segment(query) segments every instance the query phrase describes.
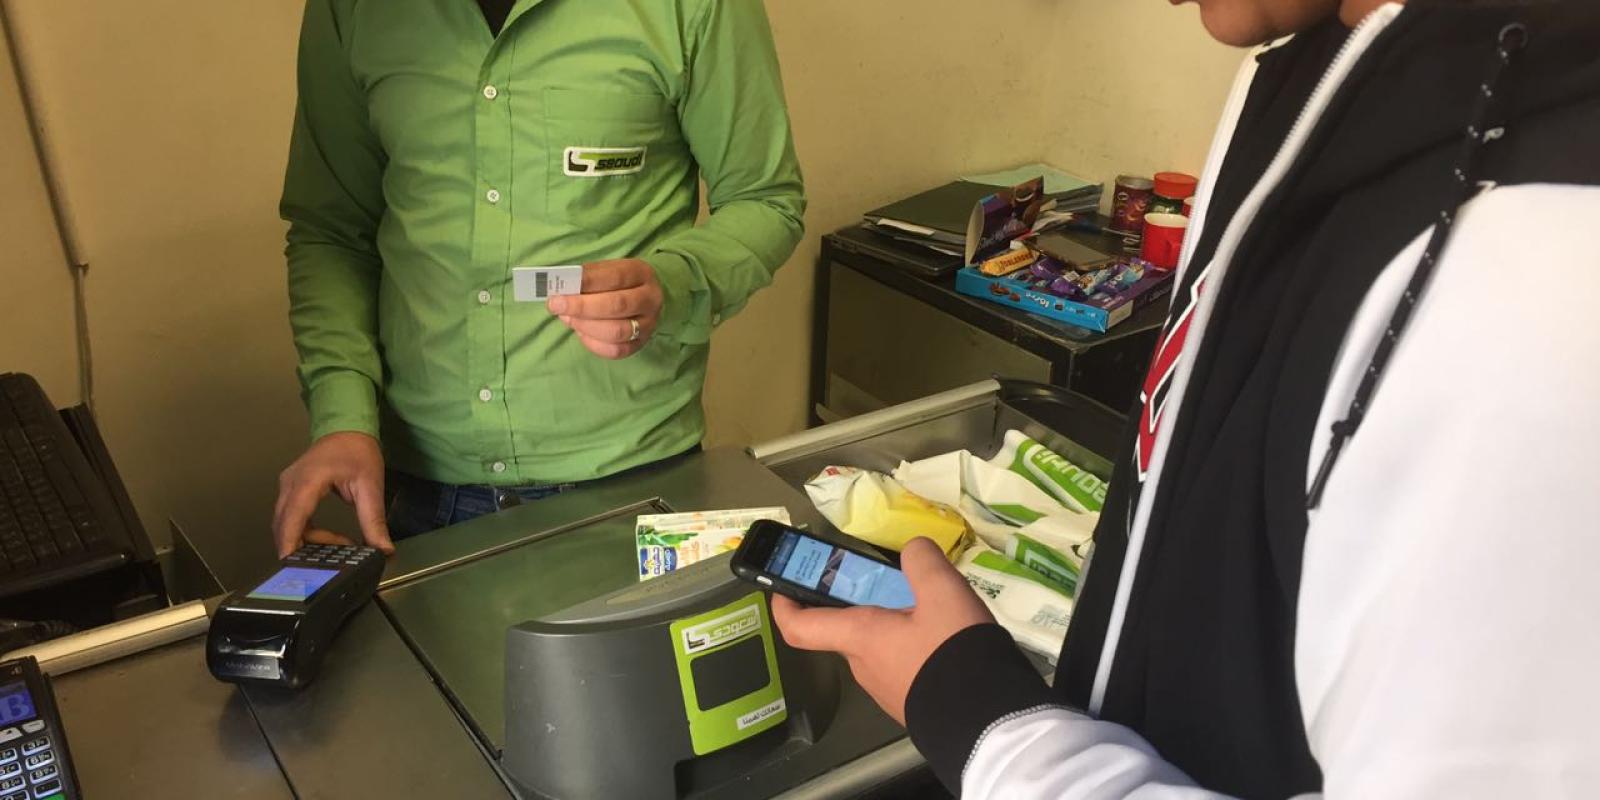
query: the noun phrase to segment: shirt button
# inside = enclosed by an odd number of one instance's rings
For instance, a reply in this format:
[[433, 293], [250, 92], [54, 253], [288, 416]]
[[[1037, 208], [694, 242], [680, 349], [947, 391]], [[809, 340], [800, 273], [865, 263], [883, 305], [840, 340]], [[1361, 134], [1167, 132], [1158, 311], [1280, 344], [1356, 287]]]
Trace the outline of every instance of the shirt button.
[[488, 402], [492, 399], [493, 395], [492, 391], [486, 387], [481, 389], [478, 394], [478, 398], [483, 402]]
[[492, 471], [496, 473], [502, 473], [506, 471], [507, 466], [504, 462], [496, 461], [491, 466]]
[[492, 85], [486, 85], [483, 90], [483, 96], [487, 99], [493, 101], [498, 95], [498, 91], [496, 87]]
[[486, 198], [489, 203], [494, 204], [499, 202], [501, 195], [499, 191], [494, 189], [489, 189], [486, 194]]
[[477, 299], [480, 305], [486, 305], [490, 303], [492, 299], [491, 293], [487, 290], [480, 290], [477, 294]]

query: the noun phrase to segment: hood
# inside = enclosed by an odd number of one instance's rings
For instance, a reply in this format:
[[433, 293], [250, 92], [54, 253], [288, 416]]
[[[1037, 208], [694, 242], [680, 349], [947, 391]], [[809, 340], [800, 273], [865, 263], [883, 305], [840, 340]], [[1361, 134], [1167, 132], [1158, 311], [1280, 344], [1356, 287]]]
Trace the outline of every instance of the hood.
[[1600, 169], [1600, 85], [1600, 2], [1585, 0], [1530, 2], [1471, 2], [1467, 0], [1411, 0], [1347, 83], [1359, 89], [1350, 96], [1326, 147], [1303, 177], [1302, 189], [1314, 192], [1342, 191], [1393, 171], [1437, 148], [1455, 149], [1477, 103], [1481, 86], [1495, 63], [1500, 31], [1513, 23], [1526, 28], [1526, 43], [1501, 83], [1511, 136], [1486, 162], [1482, 178], [1502, 182], [1593, 182]]

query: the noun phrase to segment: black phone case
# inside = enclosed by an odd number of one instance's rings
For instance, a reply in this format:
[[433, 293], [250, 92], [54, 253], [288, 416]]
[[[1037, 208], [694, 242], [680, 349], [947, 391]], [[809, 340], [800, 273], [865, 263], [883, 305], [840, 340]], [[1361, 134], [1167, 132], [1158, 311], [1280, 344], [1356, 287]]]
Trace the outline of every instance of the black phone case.
[[[735, 576], [768, 591], [779, 593], [806, 605], [840, 608], [854, 607], [852, 605], [827, 595], [789, 582], [743, 563], [748, 552], [748, 544], [754, 540], [748, 534], [738, 548], [730, 562], [731, 569]], [[805, 530], [771, 520], [771, 524], [799, 534], [886, 564], [898, 570], [900, 566], [899, 554], [862, 540], [815, 531]], [[761, 577], [767, 578], [771, 583], [761, 582]]]

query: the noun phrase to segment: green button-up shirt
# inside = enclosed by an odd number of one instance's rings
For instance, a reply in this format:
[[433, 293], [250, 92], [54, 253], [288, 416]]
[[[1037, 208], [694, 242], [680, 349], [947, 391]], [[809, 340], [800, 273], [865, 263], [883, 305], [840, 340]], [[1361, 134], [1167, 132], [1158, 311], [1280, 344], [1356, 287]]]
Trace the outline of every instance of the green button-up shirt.
[[[281, 212], [290, 225], [287, 248], [291, 320], [314, 438], [341, 430], [380, 435], [390, 467], [451, 483], [540, 484], [596, 478], [683, 451], [703, 437], [702, 391], [711, 330], [769, 282], [801, 237], [804, 200], [771, 33], [761, 0], [518, 0], [498, 37], [491, 34], [474, 0], [309, 0], [299, 45], [299, 98]], [[517, 303], [511, 295], [511, 268], [573, 264], [634, 256], [651, 263], [666, 295], [658, 332], [638, 354], [618, 362], [595, 357], [540, 303]], [[696, 226], [700, 178], [705, 181], [710, 217]]]

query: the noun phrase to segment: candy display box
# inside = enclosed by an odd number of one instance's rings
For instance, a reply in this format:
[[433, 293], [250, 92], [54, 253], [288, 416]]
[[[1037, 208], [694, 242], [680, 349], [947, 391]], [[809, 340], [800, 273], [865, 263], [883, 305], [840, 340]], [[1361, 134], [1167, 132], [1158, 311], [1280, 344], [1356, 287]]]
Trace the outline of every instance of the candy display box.
[[1115, 294], [1097, 295], [1084, 300], [1071, 300], [1049, 292], [1026, 270], [1000, 277], [986, 275], [970, 265], [957, 272], [956, 288], [958, 292], [1027, 311], [1098, 332], [1104, 332], [1130, 316], [1133, 312], [1168, 295], [1172, 289], [1173, 272], [1151, 269], [1138, 282]]

